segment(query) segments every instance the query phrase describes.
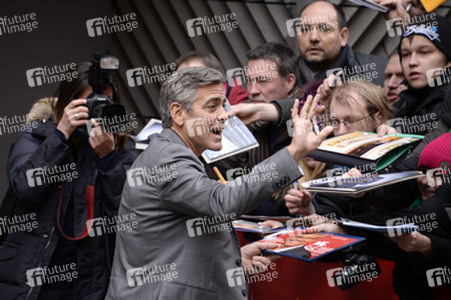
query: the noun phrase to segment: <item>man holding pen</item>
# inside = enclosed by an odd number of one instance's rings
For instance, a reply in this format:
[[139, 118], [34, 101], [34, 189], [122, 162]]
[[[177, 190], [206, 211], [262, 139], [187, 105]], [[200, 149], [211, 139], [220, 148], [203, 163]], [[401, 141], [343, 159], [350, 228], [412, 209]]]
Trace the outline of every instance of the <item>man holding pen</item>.
[[[241, 252], [236, 234], [229, 224], [232, 219], [256, 207], [276, 190], [281, 189], [302, 175], [296, 162], [319, 146], [333, 128], [327, 127], [317, 135], [312, 131], [311, 118], [318, 113], [317, 100], [309, 98], [299, 115], [297, 100], [293, 108], [294, 136], [290, 144], [260, 164], [273, 164], [279, 175], [276, 181], [267, 182], [263, 181], [251, 183], [245, 180], [238, 184], [224, 184], [208, 178], [199, 157], [205, 149], [218, 150], [222, 148], [222, 131], [227, 115], [224, 109], [225, 99], [222, 84], [224, 78], [218, 71], [207, 68], [187, 68], [163, 84], [161, 92], [161, 113], [164, 130], [137, 159], [128, 174], [128, 180], [125, 185], [118, 215], [137, 214], [138, 229], [128, 232], [118, 232], [114, 261], [107, 299], [247, 299], [247, 285], [242, 274], [253, 268], [269, 263], [253, 256], [257, 254], [244, 247]], [[138, 178], [137, 172], [145, 167], [160, 166], [160, 170], [167, 170], [173, 177], [161, 176], [162, 180], [150, 180], [145, 176]], [[204, 131], [193, 130], [200, 119], [204, 122]], [[208, 220], [221, 220], [226, 226], [217, 226]]]

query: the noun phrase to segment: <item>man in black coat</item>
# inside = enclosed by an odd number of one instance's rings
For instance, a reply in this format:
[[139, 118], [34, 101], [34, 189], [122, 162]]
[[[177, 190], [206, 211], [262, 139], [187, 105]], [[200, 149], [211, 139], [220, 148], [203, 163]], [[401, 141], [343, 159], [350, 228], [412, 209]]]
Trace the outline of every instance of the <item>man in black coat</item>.
[[357, 79], [357, 78], [370, 81], [383, 87], [384, 79], [384, 70], [388, 59], [382, 57], [354, 52], [348, 44], [349, 32], [344, 14], [341, 8], [336, 5], [326, 1], [314, 1], [302, 8], [298, 22], [299, 26], [296, 30], [300, 54], [298, 61], [298, 72], [296, 76], [300, 85], [305, 85], [313, 79], [325, 79], [329, 74], [341, 69], [344, 73], [344, 80], [348, 81]]

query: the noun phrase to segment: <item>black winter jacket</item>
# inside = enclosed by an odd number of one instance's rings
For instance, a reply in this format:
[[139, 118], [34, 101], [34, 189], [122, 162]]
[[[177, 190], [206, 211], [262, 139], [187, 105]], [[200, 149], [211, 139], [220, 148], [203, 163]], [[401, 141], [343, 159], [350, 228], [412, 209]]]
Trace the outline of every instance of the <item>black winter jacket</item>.
[[[57, 224], [57, 213], [60, 197], [62, 198], [61, 213], [61, 224], [63, 224], [71, 200], [73, 209], [73, 230], [75, 236], [80, 236], [86, 226], [86, 194], [87, 186], [95, 181], [94, 204], [94, 218], [101, 217], [113, 218], [117, 213], [127, 172], [136, 157], [134, 144], [130, 139], [126, 142], [123, 150], [115, 150], [100, 160], [86, 140], [76, 147], [59, 137], [54, 123], [45, 120], [30, 132], [22, 131], [11, 148], [7, 166], [10, 186], [0, 210], [0, 217], [28, 216], [35, 215], [36, 226], [29, 230], [12, 232], [4, 229], [6, 234], [1, 235], [0, 254], [0, 294], [2, 299], [37, 299], [41, 288], [40, 282], [30, 274], [32, 269], [48, 267], [58, 243], [64, 237], [60, 234]], [[103, 299], [107, 290], [114, 247], [114, 233], [104, 233], [76, 241], [76, 267], [77, 277], [74, 281], [74, 294], [76, 299]], [[66, 175], [66, 181], [53, 180], [53, 183], [48, 183], [50, 177], [42, 177], [42, 170], [55, 170], [53, 166], [59, 166], [60, 170], [74, 162], [75, 170], [69, 168], [71, 172], [76, 171], [77, 178], [72, 180]]]
[[451, 84], [444, 84], [444, 85], [433, 87], [434, 88], [429, 87], [420, 90], [408, 89], [400, 93], [400, 100], [394, 104], [395, 116], [402, 119], [392, 125], [400, 132], [407, 134], [412, 134], [425, 135], [437, 126], [438, 120], [442, 119], [444, 112], [444, 108], [445, 98], [451, 96], [446, 93], [450, 90]]
[[[345, 80], [353, 79], [356, 76], [361, 79], [370, 81], [378, 85], [383, 86], [384, 82], [384, 70], [388, 60], [384, 57], [360, 53], [353, 51], [349, 45], [347, 45], [342, 48], [339, 57], [330, 70], [338, 68], [346, 68], [350, 71], [346, 71]], [[302, 57], [298, 57], [298, 70], [296, 74], [298, 84], [303, 86], [314, 79], [325, 79], [327, 76], [327, 69], [314, 74], [307, 66]]]

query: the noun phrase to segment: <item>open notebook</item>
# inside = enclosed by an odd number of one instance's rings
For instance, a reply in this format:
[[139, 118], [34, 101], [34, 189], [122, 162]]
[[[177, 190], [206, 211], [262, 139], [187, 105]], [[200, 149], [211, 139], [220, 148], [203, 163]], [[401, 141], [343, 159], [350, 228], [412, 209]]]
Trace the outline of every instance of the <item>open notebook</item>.
[[222, 133], [222, 142], [223, 148], [219, 151], [215, 151], [207, 150], [203, 152], [202, 156], [208, 164], [234, 155], [254, 148], [258, 147], [259, 145], [257, 141], [253, 135], [244, 123], [236, 117], [230, 117], [227, 121], [224, 129]]
[[[415, 135], [398, 134], [394, 135], [386, 135], [382, 137], [378, 137], [376, 133], [358, 131], [330, 138], [322, 142], [318, 149], [309, 154], [309, 156], [319, 161], [341, 166], [370, 166], [375, 163], [376, 171], [383, 169], [394, 162], [410, 149], [418, 144], [423, 138], [423, 136]], [[373, 171], [373, 168], [367, 168], [365, 169]]]

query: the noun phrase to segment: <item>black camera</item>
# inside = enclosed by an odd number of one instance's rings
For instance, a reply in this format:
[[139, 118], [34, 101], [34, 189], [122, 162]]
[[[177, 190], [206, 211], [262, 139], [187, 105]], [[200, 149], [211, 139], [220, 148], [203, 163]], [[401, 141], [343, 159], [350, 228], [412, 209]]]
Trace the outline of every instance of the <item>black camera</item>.
[[374, 257], [374, 256], [365, 254], [355, 253], [349, 253], [344, 260], [344, 267], [340, 271], [335, 274], [334, 279], [335, 283], [341, 290], [345, 290], [353, 286], [357, 283], [363, 281], [370, 281], [376, 278], [381, 274], [381, 270]]
[[[88, 81], [93, 91], [86, 99], [86, 105], [89, 111], [88, 123], [86, 127], [84, 126], [77, 128], [76, 135], [86, 136], [92, 129], [91, 119], [94, 118], [107, 132], [114, 133], [122, 132], [126, 129], [127, 117], [125, 107], [118, 103], [117, 87], [114, 81], [113, 81], [111, 72], [119, 69], [119, 60], [116, 56], [105, 54], [96, 54], [98, 53], [92, 55]], [[111, 89], [112, 95], [112, 99], [102, 93], [103, 91]]]

